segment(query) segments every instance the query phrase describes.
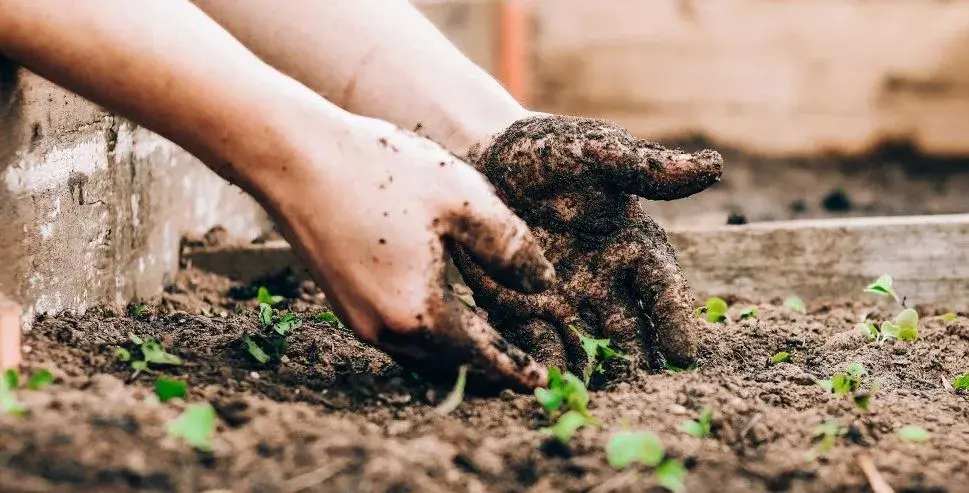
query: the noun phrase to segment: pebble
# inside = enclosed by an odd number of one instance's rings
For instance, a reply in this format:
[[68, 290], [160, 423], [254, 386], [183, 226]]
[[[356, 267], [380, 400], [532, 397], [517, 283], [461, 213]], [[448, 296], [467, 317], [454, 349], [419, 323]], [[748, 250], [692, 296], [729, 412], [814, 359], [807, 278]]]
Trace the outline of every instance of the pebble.
[[258, 380], [260, 377], [260, 376], [257, 372], [253, 371], [248, 375], [254, 380]]

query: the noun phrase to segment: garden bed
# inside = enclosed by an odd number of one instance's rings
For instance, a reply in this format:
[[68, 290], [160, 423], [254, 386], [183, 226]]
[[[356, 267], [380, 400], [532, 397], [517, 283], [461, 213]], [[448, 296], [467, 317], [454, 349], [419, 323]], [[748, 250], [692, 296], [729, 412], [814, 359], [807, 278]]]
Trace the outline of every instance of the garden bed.
[[[456, 410], [442, 417], [433, 410], [451, 389], [429, 384], [396, 366], [382, 353], [357, 341], [347, 329], [315, 319], [326, 303], [309, 283], [272, 285], [271, 290], [288, 298], [280, 305], [301, 315], [305, 324], [289, 332], [286, 356], [281, 363], [260, 365], [247, 352], [240, 337], [260, 330], [254, 290], [214, 275], [185, 270], [175, 285], [135, 317], [97, 308], [80, 317], [66, 314], [37, 321], [25, 338], [24, 372], [47, 368], [57, 377], [53, 385], [37, 391], [21, 390], [15, 394], [28, 411], [24, 416], [0, 415], [0, 491], [125, 491], [135, 489], [167, 491], [639, 491], [652, 489], [652, 469], [642, 466], [619, 472], [608, 465], [604, 448], [611, 435], [624, 429], [653, 431], [661, 438], [668, 456], [686, 465], [685, 491], [859, 491], [869, 486], [857, 457], [868, 455], [880, 475], [898, 491], [959, 491], [969, 484], [969, 400], [946, 384], [969, 369], [969, 319], [941, 320], [942, 308], [922, 306], [921, 338], [914, 342], [870, 342], [852, 329], [862, 313], [878, 304], [870, 294], [837, 301], [807, 300], [808, 314], [792, 312], [776, 300], [758, 303], [729, 298], [733, 323], [710, 325], [698, 370], [638, 375], [633, 381], [609, 383], [591, 393], [590, 410], [603, 426], [581, 428], [566, 447], [539, 431], [550, 422], [533, 396], [505, 393], [492, 397], [467, 397]], [[201, 452], [169, 435], [167, 426], [187, 405], [179, 399], [159, 404], [152, 386], [159, 375], [188, 382], [187, 404], [210, 402], [219, 416], [211, 452]], [[854, 362], [863, 363], [870, 377], [884, 382], [865, 412], [816, 385]], [[130, 347], [129, 333], [158, 340], [184, 362], [179, 366], [158, 366], [133, 378], [131, 365], [117, 358], [115, 345]], [[844, 429], [828, 453], [812, 461], [805, 456], [819, 446], [814, 429], [827, 420]], [[697, 419], [704, 407], [714, 410], [710, 437], [698, 438], [678, 430], [685, 420]], [[927, 442], [908, 442], [896, 434], [904, 426], [920, 426], [932, 436]], [[737, 320], [740, 309], [755, 303], [760, 310], [756, 319]], [[781, 350], [793, 354], [791, 362], [772, 364], [768, 361]], [[877, 319], [893, 315], [886, 307], [870, 316]]]

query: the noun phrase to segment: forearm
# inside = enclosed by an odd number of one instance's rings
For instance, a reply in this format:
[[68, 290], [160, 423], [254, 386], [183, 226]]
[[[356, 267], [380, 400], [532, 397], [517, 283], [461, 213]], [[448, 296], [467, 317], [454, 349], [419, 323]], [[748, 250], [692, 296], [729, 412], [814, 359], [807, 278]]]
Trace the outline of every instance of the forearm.
[[274, 2], [270, 0], [193, 0], [204, 10], [266, 61], [299, 80], [331, 101], [352, 112], [388, 120], [404, 128], [413, 129], [420, 123], [422, 133], [460, 156], [464, 156], [470, 146], [525, 115], [525, 110], [489, 75], [465, 57], [406, 0], [355, 0]]
[[253, 177], [252, 163], [262, 162], [273, 167], [284, 143], [281, 138], [290, 122], [283, 117], [287, 110], [313, 104], [320, 97], [263, 63], [191, 3], [180, 1], [157, 1], [93, 0], [74, 2], [0, 0], [0, 51], [38, 73], [169, 138], [208, 163], [220, 174], [245, 186]]

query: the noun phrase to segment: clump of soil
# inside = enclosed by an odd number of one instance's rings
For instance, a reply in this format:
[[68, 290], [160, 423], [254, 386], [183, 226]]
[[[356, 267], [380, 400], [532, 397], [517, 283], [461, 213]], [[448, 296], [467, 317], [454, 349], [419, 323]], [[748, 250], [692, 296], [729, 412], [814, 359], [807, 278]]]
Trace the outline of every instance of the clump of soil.
[[[867, 484], [854, 455], [866, 450], [885, 479], [899, 491], [959, 491], [969, 480], [969, 405], [965, 396], [944, 388], [943, 381], [969, 369], [969, 318], [946, 324], [936, 318], [922, 322], [920, 339], [913, 343], [868, 343], [849, 332], [866, 306], [855, 302], [809, 303], [809, 314], [790, 313], [775, 302], [758, 303], [760, 318], [706, 326], [697, 371], [641, 374], [629, 382], [613, 382], [592, 393], [591, 409], [604, 426], [580, 429], [567, 448], [552, 447], [538, 429], [549, 423], [532, 396], [504, 393], [494, 398], [468, 397], [453, 414], [438, 416], [432, 409], [450, 389], [432, 385], [399, 368], [382, 353], [357, 341], [349, 331], [313, 320], [324, 307], [307, 288], [289, 305], [307, 321], [290, 335], [286, 361], [260, 366], [246, 356], [238, 338], [256, 327], [255, 301], [228, 298], [232, 282], [191, 274], [136, 319], [99, 308], [79, 317], [68, 314], [39, 320], [24, 338], [29, 349], [23, 371], [49, 367], [58, 378], [54, 387], [17, 393], [30, 412], [25, 418], [0, 415], [0, 491], [199, 491], [223, 489], [239, 492], [334, 491], [589, 491], [639, 491], [651, 489], [648, 469], [635, 476], [610, 469], [603, 448], [610, 435], [623, 428], [651, 430], [661, 437], [670, 455], [683, 460], [688, 469], [686, 491], [860, 491]], [[154, 376], [169, 375], [189, 382], [188, 402], [212, 402], [220, 418], [213, 452], [199, 452], [167, 436], [166, 425], [185, 405], [179, 401], [161, 405], [151, 398]], [[862, 362], [871, 374], [886, 381], [865, 414], [845, 400], [828, 395], [814, 382], [842, 370], [851, 361]], [[159, 339], [185, 363], [131, 379], [131, 368], [115, 359], [112, 346], [126, 342], [128, 332]], [[849, 430], [828, 455], [811, 463], [805, 460], [816, 424], [833, 419]], [[706, 405], [715, 409], [712, 438], [696, 439], [677, 430], [685, 419], [695, 419]], [[903, 425], [921, 425], [933, 435], [927, 443], [904, 443], [894, 433]], [[781, 349], [793, 353], [793, 363], [767, 364], [768, 358]], [[734, 320], [745, 301], [732, 299]], [[942, 312], [931, 307], [919, 307], [926, 316]]]

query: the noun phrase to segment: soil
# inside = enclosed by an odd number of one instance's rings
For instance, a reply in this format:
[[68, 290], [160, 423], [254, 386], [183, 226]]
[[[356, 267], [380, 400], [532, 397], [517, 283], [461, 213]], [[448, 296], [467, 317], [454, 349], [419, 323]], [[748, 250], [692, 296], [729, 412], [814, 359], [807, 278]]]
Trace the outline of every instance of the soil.
[[[505, 393], [492, 397], [469, 397], [450, 415], [438, 416], [433, 410], [450, 388], [432, 385], [401, 369], [384, 354], [356, 340], [348, 330], [313, 321], [326, 303], [310, 284], [277, 284], [270, 289], [291, 296], [287, 308], [302, 314], [306, 324], [291, 333], [285, 362], [263, 367], [249, 359], [238, 340], [243, 333], [256, 330], [256, 308], [252, 288], [188, 270], [180, 274], [178, 283], [136, 318], [101, 309], [38, 320], [24, 339], [29, 350], [22, 371], [50, 368], [57, 377], [55, 385], [39, 391], [20, 390], [17, 395], [30, 411], [26, 417], [0, 416], [0, 492], [132, 490], [270, 492], [307, 491], [641, 491], [653, 489], [648, 468], [636, 474], [611, 470], [602, 449], [610, 434], [624, 428], [651, 430], [660, 436], [669, 454], [687, 465], [686, 491], [861, 491], [868, 487], [855, 456], [866, 451], [885, 479], [898, 491], [961, 491], [969, 480], [969, 400], [942, 385], [969, 366], [969, 318], [948, 323], [924, 317], [920, 339], [913, 343], [867, 343], [850, 331], [860, 313], [873, 306], [861, 301], [809, 301], [807, 314], [790, 313], [775, 300], [758, 303], [759, 318], [706, 326], [699, 370], [640, 375], [627, 382], [600, 382], [589, 407], [604, 425], [580, 430], [567, 447], [557, 446], [537, 430], [549, 423], [532, 396]], [[156, 375], [174, 376], [189, 382], [188, 403], [208, 401], [218, 410], [219, 422], [213, 452], [201, 453], [167, 436], [166, 425], [186, 405], [178, 399], [162, 405], [153, 397], [152, 383]], [[865, 414], [813, 383], [831, 375], [857, 360], [885, 382]], [[112, 345], [126, 343], [128, 332], [159, 339], [185, 363], [133, 378], [129, 367], [115, 358]], [[805, 460], [816, 424], [833, 419], [848, 429], [828, 455], [810, 463]], [[715, 409], [712, 438], [698, 440], [676, 429], [707, 405]], [[921, 425], [933, 435], [928, 443], [904, 443], [893, 433], [903, 425]], [[793, 353], [793, 363], [768, 364], [769, 357], [781, 349]], [[734, 319], [748, 301], [729, 299]], [[941, 314], [941, 308], [917, 307], [924, 315]], [[890, 315], [876, 310], [872, 319]]]

